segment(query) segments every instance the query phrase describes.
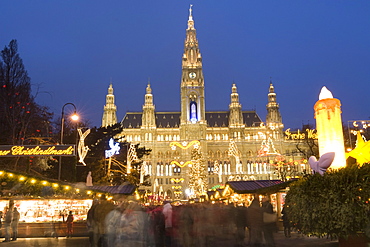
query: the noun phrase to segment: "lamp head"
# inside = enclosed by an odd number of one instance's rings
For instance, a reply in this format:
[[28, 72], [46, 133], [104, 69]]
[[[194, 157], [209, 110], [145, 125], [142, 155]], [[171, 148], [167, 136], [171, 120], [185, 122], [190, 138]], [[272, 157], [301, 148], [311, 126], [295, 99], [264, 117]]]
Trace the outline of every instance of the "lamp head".
[[79, 118], [79, 117], [75, 111], [74, 113], [71, 117], [71, 118], [73, 121], [77, 121]]

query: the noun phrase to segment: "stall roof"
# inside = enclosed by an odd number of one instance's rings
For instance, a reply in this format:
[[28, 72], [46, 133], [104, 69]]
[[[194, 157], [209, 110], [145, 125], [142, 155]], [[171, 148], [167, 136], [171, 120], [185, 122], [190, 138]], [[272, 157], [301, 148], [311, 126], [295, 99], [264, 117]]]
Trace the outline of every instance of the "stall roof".
[[279, 180], [252, 180], [248, 181], [230, 181], [225, 184], [227, 185], [236, 192], [240, 194], [255, 193], [265, 193], [267, 192], [274, 193], [288, 186], [292, 181], [292, 180], [286, 182]]
[[93, 190], [97, 190], [113, 194], [121, 194], [130, 195], [135, 191], [136, 187], [135, 185], [129, 184], [122, 184], [124, 185], [110, 186], [89, 186], [86, 188]]

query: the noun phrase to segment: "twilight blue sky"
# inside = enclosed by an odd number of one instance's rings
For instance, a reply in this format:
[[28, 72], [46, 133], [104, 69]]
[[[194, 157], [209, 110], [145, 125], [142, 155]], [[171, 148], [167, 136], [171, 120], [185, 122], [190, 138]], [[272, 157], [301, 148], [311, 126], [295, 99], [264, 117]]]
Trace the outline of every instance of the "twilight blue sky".
[[256, 109], [261, 118], [265, 120], [269, 81], [272, 76], [285, 127], [301, 127], [302, 123], [315, 123], [313, 109], [322, 86], [326, 86], [342, 102], [343, 121], [370, 119], [369, 97], [370, 85], [370, 1], [312, 0], [266, 0], [262, 1], [250, 0], [221, 1], [209, 0], [146, 0], [134, 1], [112, 0], [105, 1], [91, 0], [72, 1], [32, 0], [5, 0], [0, 2], [0, 49], [8, 45], [11, 39], [18, 39], [19, 51], [33, 84], [41, 86], [40, 91], [49, 92], [39, 94], [37, 98], [38, 103], [49, 106], [58, 118], [64, 103], [73, 102], [84, 119], [89, 120], [93, 126], [100, 126], [107, 89], [112, 79], [119, 121], [123, 118], [126, 111], [141, 111], [147, 82], [150, 77], [156, 111], [180, 111], [180, 99], [181, 60], [187, 23], [189, 4], [193, 4], [193, 15], [203, 61], [205, 80], [207, 110], [227, 110], [230, 102], [231, 84], [236, 82], [243, 110]]

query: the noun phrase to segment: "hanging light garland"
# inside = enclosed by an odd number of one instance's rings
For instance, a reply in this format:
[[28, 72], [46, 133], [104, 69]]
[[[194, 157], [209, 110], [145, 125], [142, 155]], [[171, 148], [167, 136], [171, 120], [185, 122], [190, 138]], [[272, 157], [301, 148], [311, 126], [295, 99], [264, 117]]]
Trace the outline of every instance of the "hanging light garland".
[[[56, 192], [60, 192], [64, 194], [68, 192], [68, 195], [73, 195], [93, 197], [101, 197], [104, 195], [107, 199], [113, 197], [108, 193], [104, 193], [96, 191], [88, 190], [83, 190], [79, 188], [74, 188], [74, 186], [61, 183], [57, 182], [49, 181], [44, 179], [40, 179], [26, 176], [21, 174], [16, 174], [13, 172], [8, 172], [0, 169], [0, 177], [1, 185], [4, 186], [11, 182], [15, 182], [22, 183], [25, 187], [25, 191], [16, 191], [12, 192], [14, 195], [14, 192], [19, 193], [29, 193], [30, 191], [34, 193], [34, 196], [37, 196], [38, 192], [41, 194], [44, 187], [49, 187], [53, 188]], [[39, 186], [39, 190], [35, 191]]]

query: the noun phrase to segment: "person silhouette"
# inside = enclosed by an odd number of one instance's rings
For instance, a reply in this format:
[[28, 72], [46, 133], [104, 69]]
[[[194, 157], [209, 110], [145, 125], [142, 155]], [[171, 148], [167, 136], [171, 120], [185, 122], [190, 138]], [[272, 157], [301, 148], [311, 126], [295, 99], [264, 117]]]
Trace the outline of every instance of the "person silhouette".
[[66, 222], [67, 226], [67, 238], [71, 238], [73, 233], [73, 222], [74, 218], [72, 212], [73, 211], [69, 211], [69, 214], [68, 214]]

